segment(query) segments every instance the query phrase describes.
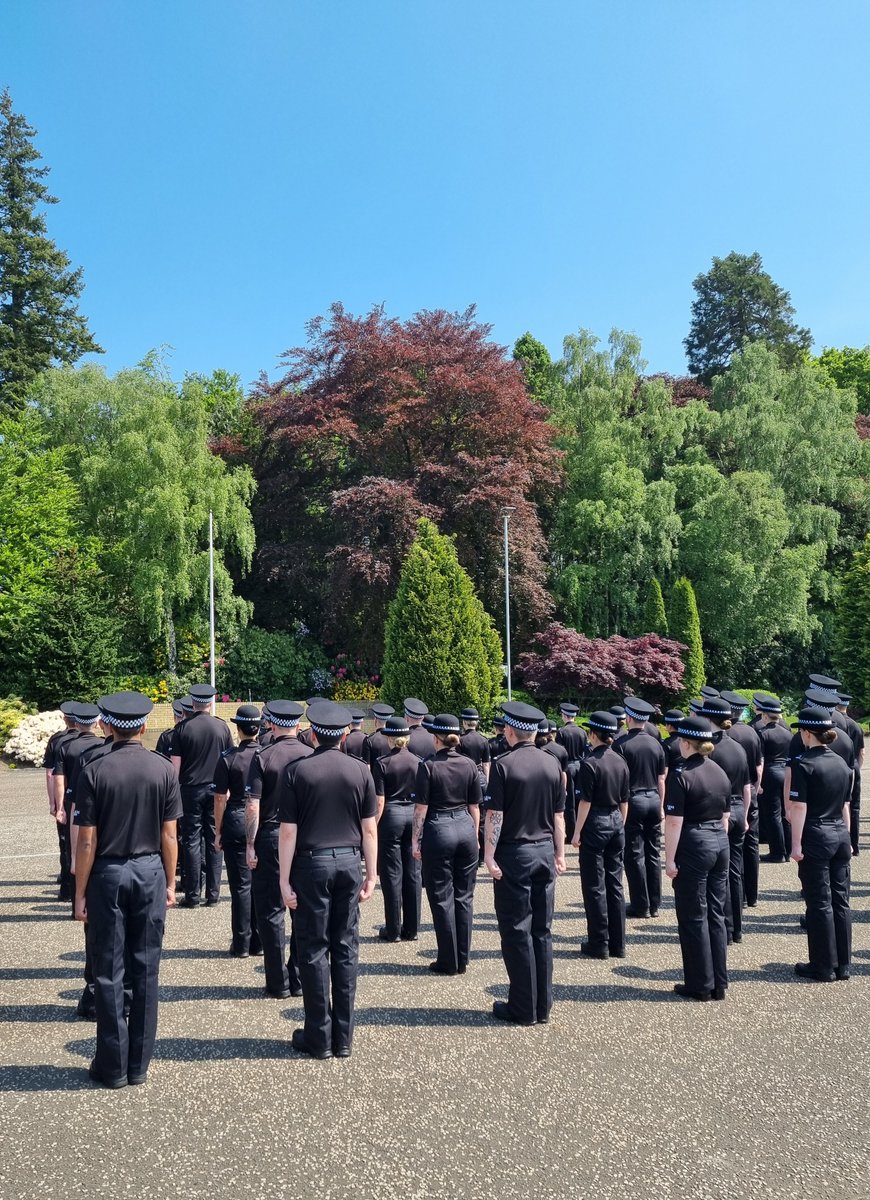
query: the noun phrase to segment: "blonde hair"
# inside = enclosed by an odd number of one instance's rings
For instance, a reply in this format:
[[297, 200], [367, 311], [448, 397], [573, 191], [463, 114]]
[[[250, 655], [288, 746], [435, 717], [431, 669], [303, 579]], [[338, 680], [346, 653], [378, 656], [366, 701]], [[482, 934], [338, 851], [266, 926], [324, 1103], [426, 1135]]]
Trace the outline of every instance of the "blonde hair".
[[705, 757], [711, 754], [715, 748], [714, 743], [708, 740], [701, 740], [693, 738], [687, 738], [680, 735], [682, 740], [687, 742], [693, 748], [693, 752], [701, 755]]
[[394, 737], [388, 736], [388, 741], [396, 748], [403, 748], [409, 743], [409, 736], [402, 736]]

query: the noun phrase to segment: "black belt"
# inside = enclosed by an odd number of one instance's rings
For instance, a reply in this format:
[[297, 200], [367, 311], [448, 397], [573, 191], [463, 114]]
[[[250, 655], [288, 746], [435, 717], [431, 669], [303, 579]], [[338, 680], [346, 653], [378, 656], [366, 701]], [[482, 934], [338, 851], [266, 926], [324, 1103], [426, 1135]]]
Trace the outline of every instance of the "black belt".
[[553, 840], [552, 834], [539, 839], [521, 839], [504, 841], [500, 840], [498, 844], [499, 847], [512, 847], [528, 845], [533, 845], [552, 844]]
[[360, 847], [337, 847], [333, 848], [301, 849], [297, 851], [297, 856], [314, 858], [319, 857], [335, 857], [352, 854], [360, 855]]
[[230, 796], [227, 801], [227, 808], [231, 805], [243, 805], [246, 803], [246, 799], [244, 795], [239, 796]]
[[722, 828], [722, 823], [721, 819], [714, 819], [702, 822], [684, 822], [684, 825], [689, 828]]
[[634, 788], [630, 790], [630, 795], [635, 796], [641, 794], [658, 794], [658, 789], [655, 787], [646, 787], [644, 788]]
[[468, 806], [434, 809], [430, 808], [427, 816], [427, 820], [442, 816], [447, 816], [454, 817], [463, 814], [468, 814]]
[[411, 799], [404, 799], [400, 800], [394, 799], [385, 800], [385, 807], [404, 806], [402, 807], [412, 806], [415, 802]]
[[590, 803], [590, 809], [603, 812], [616, 812], [619, 806], [617, 805]]
[[260, 823], [258, 827], [259, 830], [277, 828], [279, 824], [278, 818], [274, 818]]
[[815, 819], [809, 820], [805, 823], [810, 826], [824, 825], [841, 826], [845, 827], [845, 822], [840, 818], [833, 818], [829, 819]]

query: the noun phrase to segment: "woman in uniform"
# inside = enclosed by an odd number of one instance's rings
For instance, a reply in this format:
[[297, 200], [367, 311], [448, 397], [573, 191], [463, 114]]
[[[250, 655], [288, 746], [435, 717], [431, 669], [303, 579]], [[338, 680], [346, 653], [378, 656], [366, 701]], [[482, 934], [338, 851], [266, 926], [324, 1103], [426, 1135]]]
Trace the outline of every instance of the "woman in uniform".
[[470, 953], [474, 890], [478, 863], [478, 834], [481, 792], [477, 769], [470, 759], [459, 753], [460, 725], [458, 718], [451, 714], [438, 714], [427, 726], [434, 739], [435, 755], [419, 763], [416, 778], [413, 835], [413, 857], [422, 861], [423, 880], [432, 913], [437, 945], [437, 958], [428, 968], [437, 974], [452, 975], [465, 973]]
[[731, 784], [725, 772], [709, 758], [714, 748], [711, 725], [701, 716], [688, 717], [677, 726], [682, 762], [668, 774], [665, 807], [666, 874], [673, 882], [677, 920], [683, 963], [684, 983], [674, 985], [674, 992], [685, 998], [698, 1001], [723, 1000], [727, 987], [727, 935], [725, 921], [725, 904], [728, 881], [728, 839], [726, 831], [730, 815]]
[[218, 761], [213, 784], [215, 809], [215, 849], [223, 850], [231, 898], [232, 956], [242, 958], [262, 954], [252, 896], [251, 871], [246, 862], [245, 809], [245, 790], [252, 761], [259, 748], [258, 736], [261, 729], [261, 713], [255, 705], [241, 705], [231, 720], [238, 727], [240, 744], [224, 752]]
[[782, 863], [787, 861], [790, 851], [791, 830], [784, 808], [783, 788], [792, 739], [786, 726], [781, 719], [782, 705], [775, 697], [761, 695], [754, 700], [760, 723], [755, 727], [762, 746], [762, 774], [758, 797], [760, 819], [762, 834], [766, 836], [769, 852], [760, 858], [762, 862]]
[[745, 836], [748, 828], [751, 793], [747, 758], [742, 746], [730, 736], [731, 720], [731, 705], [722, 697], [706, 698], [698, 714], [708, 719], [714, 729], [714, 749], [710, 757], [728, 775], [730, 783], [730, 815], [727, 829], [729, 845], [729, 887], [726, 896], [725, 918], [729, 944], [742, 942], [743, 875], [743, 857]]
[[794, 972], [801, 977], [822, 982], [849, 979], [851, 954], [851, 917], [849, 898], [852, 849], [850, 837], [850, 801], [852, 774], [845, 761], [830, 749], [837, 735], [830, 711], [808, 706], [800, 711], [795, 728], [799, 731], [805, 752], [792, 763], [790, 802], [792, 830], [791, 856], [798, 864], [799, 876], [806, 905], [806, 924], [810, 962], [796, 964]]
[[378, 869], [384, 901], [385, 923], [378, 936], [382, 941], [417, 940], [421, 906], [421, 883], [419, 863], [412, 857], [413, 806], [419, 758], [407, 748], [410, 729], [404, 718], [394, 716], [387, 719], [382, 731], [390, 747], [390, 753], [374, 760], [371, 765], [378, 806]]
[[625, 957], [625, 910], [622, 880], [625, 839], [625, 822], [628, 809], [630, 786], [629, 768], [624, 758], [610, 748], [619, 728], [616, 714], [596, 710], [585, 724], [589, 734], [590, 754], [582, 760], [576, 782], [577, 794], [577, 815], [572, 844], [580, 848], [581, 886], [587, 921], [587, 941], [581, 944], [581, 953], [593, 958]]

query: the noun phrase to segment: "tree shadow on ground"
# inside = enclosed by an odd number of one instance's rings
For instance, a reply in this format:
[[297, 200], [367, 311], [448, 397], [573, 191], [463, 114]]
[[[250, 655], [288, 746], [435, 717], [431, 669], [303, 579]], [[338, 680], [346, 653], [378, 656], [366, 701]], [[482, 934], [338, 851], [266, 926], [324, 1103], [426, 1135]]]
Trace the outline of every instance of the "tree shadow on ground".
[[48, 1064], [39, 1065], [9, 1066], [0, 1066], [0, 1093], [22, 1093], [64, 1091], [80, 1091], [93, 1087], [84, 1068], [76, 1067], [60, 1067]]

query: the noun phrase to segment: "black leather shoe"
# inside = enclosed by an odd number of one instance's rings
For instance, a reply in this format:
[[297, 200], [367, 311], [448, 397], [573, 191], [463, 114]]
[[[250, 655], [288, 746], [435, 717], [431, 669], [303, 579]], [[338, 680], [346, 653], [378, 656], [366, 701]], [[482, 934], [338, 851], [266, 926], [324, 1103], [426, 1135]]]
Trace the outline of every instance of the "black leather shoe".
[[94, 1007], [85, 1004], [80, 1000], [76, 1008], [76, 1015], [79, 1019], [87, 1021], [96, 1021], [96, 1013]]
[[658, 916], [659, 911], [659, 907], [651, 907], [650, 912], [650, 918], [654, 918]]
[[751, 901], [746, 900], [746, 907], [751, 908], [757, 908], [757, 900]]
[[191, 909], [200, 907], [202, 903], [201, 899], [197, 898], [189, 898], [185, 897], [176, 907]]
[[410, 933], [400, 932], [400, 940], [405, 941], [418, 941], [418, 935], [416, 932]]
[[735, 932], [732, 937], [731, 941], [732, 940], [734, 944], [738, 944], [742, 943], [743, 937], [742, 933], [737, 933]]
[[781, 864], [788, 861], [786, 857], [775, 856], [771, 854], [761, 855], [759, 861], [768, 864]]
[[400, 938], [399, 935], [389, 934], [386, 929], [380, 929], [378, 932], [378, 937], [381, 942], [394, 943], [399, 942]]
[[819, 971], [809, 963], [797, 963], [794, 968], [794, 972], [799, 977], [825, 983], [833, 982], [835, 979], [835, 975], [833, 971], [827, 972]]
[[716, 1001], [723, 1001], [726, 997], [727, 988], [714, 988], [710, 996], [711, 1000]]
[[580, 947], [580, 951], [583, 955], [594, 959], [605, 960], [609, 958], [609, 951], [605, 949], [594, 948], [589, 942], [583, 942]]
[[344, 1044], [339, 1045], [333, 1045], [333, 1056], [339, 1058], [349, 1058], [351, 1055], [351, 1048]]
[[624, 959], [626, 956], [626, 952], [625, 948], [616, 948], [610, 947], [608, 952], [610, 957], [615, 958]]
[[205, 901], [205, 907], [211, 907], [217, 905], [219, 902], [219, 897], [217, 898], [207, 898]]
[[281, 1000], [286, 999], [291, 997], [292, 993], [290, 988], [286, 988], [279, 990], [274, 990], [267, 988], [266, 992], [269, 997]]
[[249, 955], [258, 957], [263, 956], [263, 950], [261, 945], [257, 945], [256, 947], [252, 945], [250, 948]]
[[292, 1047], [296, 1052], [306, 1054], [318, 1060], [325, 1060], [333, 1057], [333, 1052], [331, 1048], [327, 1048], [317, 1051], [310, 1049], [307, 1045], [303, 1029], [297, 1029], [293, 1031], [291, 1042]]
[[134, 1074], [128, 1074], [128, 1083], [133, 1086], [144, 1085], [147, 1081], [147, 1071], [146, 1073]]
[[626, 917], [632, 919], [649, 919], [651, 915], [650, 911], [637, 909], [632, 905], [628, 905], [626, 908]]
[[836, 981], [848, 981], [850, 978], [850, 967], [837, 967], [835, 973]]
[[291, 986], [290, 990], [290, 995], [294, 998], [300, 998], [303, 994], [303, 990], [301, 986]]
[[97, 1068], [94, 1060], [89, 1064], [88, 1073], [90, 1080], [97, 1084], [110, 1089], [116, 1090], [127, 1086], [128, 1082], [127, 1077], [122, 1077], [117, 1079], [111, 1080], [104, 1078]]
[[799, 918], [799, 922], [800, 928], [806, 930], [807, 926], [807, 920], [805, 915], [801, 915]]
[[520, 1019], [512, 1013], [507, 1003], [503, 1001], [495, 1001], [492, 1006], [492, 1016], [499, 1020], [523, 1026], [532, 1026], [538, 1022], [535, 1020]]
[[250, 951], [246, 949], [242, 950], [237, 950], [232, 945], [229, 949], [229, 955], [236, 958], [245, 959], [249, 957]]
[[685, 984], [674, 984], [673, 990], [675, 994], [683, 998], [699, 1002], [707, 1002], [710, 998], [710, 992], [699, 992], [690, 990]]
[[443, 967], [436, 962], [428, 964], [429, 971], [435, 974], [449, 976], [453, 976], [458, 973], [455, 969]]

